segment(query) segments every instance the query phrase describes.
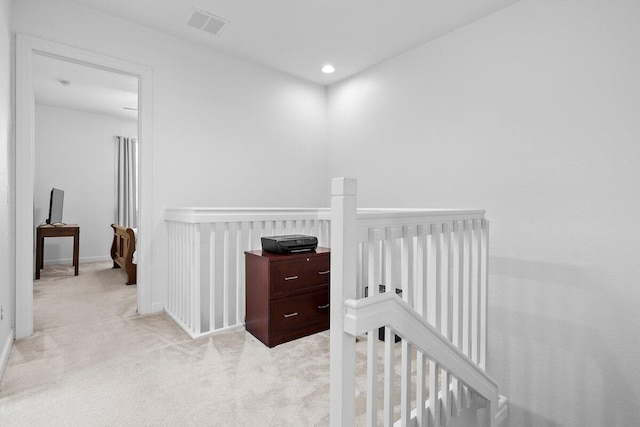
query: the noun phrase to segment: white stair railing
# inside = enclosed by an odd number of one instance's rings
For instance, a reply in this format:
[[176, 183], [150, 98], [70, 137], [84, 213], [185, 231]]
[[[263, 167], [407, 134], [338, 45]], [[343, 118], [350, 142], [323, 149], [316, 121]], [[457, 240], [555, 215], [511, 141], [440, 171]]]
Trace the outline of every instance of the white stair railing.
[[[488, 247], [489, 224], [482, 210], [356, 209], [356, 180], [340, 178], [332, 181], [332, 207], [331, 230], [332, 238], [331, 387], [331, 425], [351, 425], [355, 420], [352, 396], [355, 392], [353, 364], [353, 332], [344, 330], [345, 301], [364, 297], [373, 298], [382, 290], [391, 294], [400, 293], [404, 302], [432, 328], [440, 334], [477, 369], [484, 370], [486, 366]], [[384, 378], [379, 382], [379, 353], [377, 339], [377, 327], [368, 329], [367, 350], [366, 425], [377, 425], [378, 402], [382, 396], [383, 425], [392, 425], [399, 413], [402, 425], [412, 424], [437, 426], [444, 425], [474, 405], [480, 392], [463, 379], [460, 373], [447, 368], [450, 362], [432, 357], [423, 349], [417, 352], [412, 340], [402, 340], [402, 344], [394, 344], [394, 328], [386, 326], [383, 354]], [[395, 357], [396, 347], [401, 349], [400, 375], [396, 374]], [[495, 415], [497, 401], [491, 392], [491, 396], [482, 395], [490, 402], [489, 408]], [[394, 395], [396, 376], [400, 377], [400, 399]], [[410, 381], [415, 376], [415, 387]]]
[[[165, 309], [181, 327], [193, 337], [242, 325], [244, 318], [244, 251], [260, 249], [260, 236], [288, 234], [310, 234], [318, 237], [320, 246], [331, 247], [330, 213], [327, 209], [208, 208], [175, 208], [164, 211], [169, 243], [168, 269], [169, 273]], [[462, 260], [468, 260], [460, 264], [465, 292], [453, 298], [463, 298], [469, 310], [457, 313], [463, 318], [456, 324], [470, 330], [471, 319], [479, 316], [484, 320], [484, 311], [470, 311], [479, 306], [473, 300], [483, 288], [476, 286], [472, 279], [485, 274], [476, 268], [470, 252], [481, 227], [484, 237], [487, 224], [476, 211], [455, 211], [456, 222], [441, 222], [453, 218], [442, 211], [422, 211], [410, 210], [396, 211], [363, 209], [358, 211], [359, 218], [356, 239], [361, 246], [354, 262], [358, 264], [356, 296], [363, 297], [365, 287], [369, 287], [375, 295], [379, 288], [373, 284], [397, 283], [402, 280], [403, 297], [414, 307], [423, 288], [412, 284], [416, 276], [420, 251], [427, 247], [448, 242], [447, 227], [456, 227], [451, 238], [459, 240], [460, 248], [454, 244], [453, 249], [460, 252]], [[467, 332], [464, 341], [468, 355], [473, 348], [480, 351], [473, 357], [483, 365], [484, 340]], [[416, 222], [415, 215], [423, 215], [422, 222]], [[456, 335], [456, 328], [451, 331], [462, 340], [462, 334]]]
[[[366, 299], [345, 301], [344, 331], [354, 337], [385, 326], [387, 333], [392, 332], [401, 336], [403, 346], [412, 347], [448, 373], [452, 373], [460, 383], [486, 401], [486, 409], [485, 414], [487, 425], [492, 425], [491, 420], [496, 418], [499, 400], [497, 383], [479, 367], [405, 302], [391, 292], [386, 292]], [[417, 399], [415, 409], [412, 415], [409, 389], [411, 369], [402, 368], [401, 374], [403, 387], [401, 396], [402, 420], [401, 425], [406, 425], [410, 422], [420, 425], [442, 425], [459, 413], [445, 415], [429, 408], [441, 408], [446, 411], [446, 396], [455, 393], [453, 387], [443, 387], [440, 393], [431, 393], [429, 401]], [[393, 420], [387, 418], [387, 409], [385, 408], [385, 425], [393, 425]], [[372, 425], [377, 425], [375, 416], [371, 418]], [[385, 378], [391, 376], [385, 367]], [[393, 340], [385, 340], [385, 347], [387, 342], [393, 343]], [[423, 423], [426, 419], [430, 420], [428, 424]], [[403, 359], [403, 367], [407, 365]]]
[[244, 251], [261, 249], [260, 237], [270, 235], [303, 234], [318, 236], [319, 246], [330, 247], [328, 209], [248, 208], [173, 208], [165, 210], [165, 220], [168, 234], [169, 270], [167, 297], [164, 309], [192, 338], [243, 325], [245, 314], [245, 264]]

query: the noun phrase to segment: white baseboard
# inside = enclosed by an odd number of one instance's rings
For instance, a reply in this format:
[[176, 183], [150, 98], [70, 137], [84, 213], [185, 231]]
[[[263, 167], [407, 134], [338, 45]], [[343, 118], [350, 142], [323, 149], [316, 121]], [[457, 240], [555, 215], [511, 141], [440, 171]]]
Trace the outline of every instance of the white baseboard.
[[[112, 261], [111, 256], [100, 256], [96, 257], [89, 257], [79, 258], [79, 263], [89, 263], [93, 262]], [[44, 266], [51, 266], [56, 265], [67, 264], [72, 265], [73, 263], [72, 257], [67, 259], [45, 260], [44, 262]]]
[[193, 339], [198, 338], [205, 336], [213, 335], [224, 332], [242, 329], [244, 328], [244, 324], [238, 324], [225, 327], [206, 332], [198, 333], [193, 332], [190, 328], [169, 310], [165, 309], [164, 311], [175, 321], [177, 325], [183, 329], [185, 333]]
[[12, 329], [5, 342], [3, 346], [2, 351], [0, 354], [0, 381], [2, 380], [3, 376], [8, 360], [13, 341], [14, 341], [14, 333], [13, 329]]

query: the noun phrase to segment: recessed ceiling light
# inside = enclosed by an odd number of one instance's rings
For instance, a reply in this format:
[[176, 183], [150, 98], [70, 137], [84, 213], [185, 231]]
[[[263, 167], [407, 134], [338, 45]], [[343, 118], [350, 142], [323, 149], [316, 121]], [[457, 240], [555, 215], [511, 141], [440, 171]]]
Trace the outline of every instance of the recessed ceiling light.
[[63, 86], [69, 86], [70, 84], [70, 82], [66, 80], [61, 79], [60, 81], [59, 79], [60, 84]]
[[334, 72], [335, 70], [335, 69], [332, 65], [328, 64], [322, 67], [322, 72], [325, 73], [329, 74]]

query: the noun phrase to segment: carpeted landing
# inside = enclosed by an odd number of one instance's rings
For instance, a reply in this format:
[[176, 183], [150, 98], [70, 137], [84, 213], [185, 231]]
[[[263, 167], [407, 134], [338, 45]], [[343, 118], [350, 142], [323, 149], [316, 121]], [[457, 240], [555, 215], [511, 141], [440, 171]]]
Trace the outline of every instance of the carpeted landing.
[[[14, 342], [0, 389], [0, 426], [316, 426], [329, 425], [329, 331], [323, 332], [269, 349], [243, 329], [191, 340], [164, 312], [140, 317], [136, 312], [136, 287], [124, 285], [125, 273], [107, 263], [80, 264], [80, 276], [73, 276], [72, 266], [57, 266], [44, 269], [40, 280], [34, 282], [34, 336]], [[356, 369], [363, 376], [366, 366], [366, 336], [357, 343]], [[365, 402], [364, 381], [361, 377], [358, 382], [357, 406], [358, 424], [362, 424]]]

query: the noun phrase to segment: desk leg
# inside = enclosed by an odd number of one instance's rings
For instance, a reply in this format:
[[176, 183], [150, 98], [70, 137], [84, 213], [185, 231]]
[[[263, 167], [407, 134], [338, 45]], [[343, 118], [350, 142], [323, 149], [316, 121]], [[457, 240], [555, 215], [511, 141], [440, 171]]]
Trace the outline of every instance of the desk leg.
[[38, 280], [40, 279], [40, 270], [42, 269], [43, 259], [43, 255], [44, 237], [38, 233], [36, 243], [36, 260], [35, 279]]
[[79, 230], [76, 230], [74, 237], [73, 261], [73, 264], [75, 268], [75, 275], [76, 277], [79, 273]]

